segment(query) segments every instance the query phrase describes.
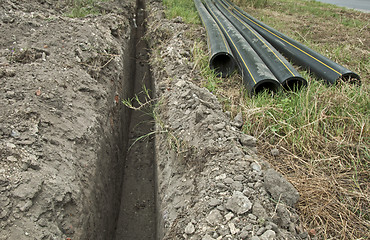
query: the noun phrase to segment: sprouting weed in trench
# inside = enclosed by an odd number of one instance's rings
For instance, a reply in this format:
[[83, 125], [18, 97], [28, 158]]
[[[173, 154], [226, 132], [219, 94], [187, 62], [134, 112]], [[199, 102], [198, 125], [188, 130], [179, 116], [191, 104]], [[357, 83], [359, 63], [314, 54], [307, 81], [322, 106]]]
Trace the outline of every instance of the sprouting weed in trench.
[[181, 142], [164, 123], [160, 117], [160, 107], [163, 106], [163, 99], [152, 98], [150, 92], [151, 91], [144, 86], [143, 85], [143, 90], [139, 94], [135, 94], [134, 98], [121, 100], [126, 107], [135, 111], [142, 111], [146, 114], [150, 115], [153, 119], [155, 126], [154, 130], [150, 132], [136, 138], [127, 151], [130, 151], [133, 146], [138, 142], [144, 140], [157, 134], [165, 134], [168, 144], [179, 154], [182, 150], [182, 146]]
[[134, 97], [130, 99], [126, 99], [122, 100], [122, 103], [127, 107], [133, 110], [142, 110], [147, 108], [153, 106], [157, 99], [154, 98], [154, 100], [150, 95], [150, 91], [144, 84], [143, 89], [139, 94], [135, 94], [135, 96]]

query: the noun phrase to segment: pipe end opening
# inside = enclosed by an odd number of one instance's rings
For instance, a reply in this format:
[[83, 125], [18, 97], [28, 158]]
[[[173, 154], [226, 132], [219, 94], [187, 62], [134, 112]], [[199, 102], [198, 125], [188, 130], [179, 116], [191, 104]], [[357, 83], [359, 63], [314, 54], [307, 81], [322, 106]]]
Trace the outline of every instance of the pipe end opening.
[[280, 88], [281, 86], [279, 82], [275, 80], [271, 79], [266, 79], [268, 80], [265, 80], [258, 82], [254, 88], [254, 94], [258, 94], [266, 91], [267, 92], [277, 92]]
[[229, 76], [234, 72], [236, 68], [236, 64], [234, 59], [233, 56], [227, 53], [218, 53], [211, 57], [210, 62], [210, 67], [213, 71], [214, 70], [218, 77], [222, 77], [224, 78]]
[[340, 80], [344, 81], [342, 82], [348, 82], [346, 83], [361, 85], [361, 83], [360, 76], [358, 74], [351, 72], [347, 73], [346, 73], [341, 76]]
[[283, 85], [283, 88], [288, 91], [297, 91], [301, 89], [306, 86], [307, 86], [307, 82], [304, 78], [300, 77], [294, 77], [287, 79]]

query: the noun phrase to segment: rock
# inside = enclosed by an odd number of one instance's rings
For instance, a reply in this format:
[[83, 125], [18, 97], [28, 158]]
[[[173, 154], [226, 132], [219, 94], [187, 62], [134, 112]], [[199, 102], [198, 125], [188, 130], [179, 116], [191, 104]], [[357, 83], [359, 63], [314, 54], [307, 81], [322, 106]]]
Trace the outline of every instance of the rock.
[[278, 232], [278, 230], [279, 230], [277, 225], [275, 223], [271, 222], [266, 222], [266, 228], [268, 228], [270, 230], [275, 230], [273, 231]]
[[253, 230], [253, 225], [252, 224], [248, 224], [244, 227], [243, 227], [242, 231], [249, 231]]
[[178, 83], [177, 81], [175, 85], [180, 88], [181, 88], [186, 85], [186, 82], [183, 80], [179, 80]]
[[40, 225], [42, 227], [46, 227], [47, 225], [47, 221], [43, 218], [42, 218], [37, 221], [38, 225]]
[[213, 207], [217, 206], [221, 204], [221, 201], [219, 199], [213, 198], [211, 200], [210, 198], [209, 204], [212, 208]]
[[265, 209], [264, 208], [259, 202], [255, 202], [252, 209], [252, 213], [259, 218], [266, 219], [267, 219], [268, 216]]
[[266, 230], [266, 228], [265, 227], [261, 227], [261, 229], [260, 227], [256, 233], [257, 236], [261, 236]]
[[259, 240], [261, 239], [257, 236], [254, 236], [250, 239], [253, 240]]
[[214, 131], [219, 131], [224, 129], [226, 125], [225, 122], [220, 122], [222, 123], [219, 123], [215, 125], [214, 126]]
[[5, 208], [1, 210], [0, 211], [0, 219], [5, 219], [8, 215], [10, 213], [10, 209], [9, 208], [5, 209]]
[[295, 234], [296, 232], [296, 227], [294, 223], [290, 223], [289, 226], [289, 230], [290, 232]]
[[12, 156], [8, 156], [7, 159], [7, 161], [13, 162], [17, 162], [18, 160], [16, 157]]
[[197, 123], [201, 122], [204, 117], [204, 112], [199, 109], [200, 110], [196, 111], [195, 116], [195, 123]]
[[226, 221], [230, 221], [234, 216], [235, 215], [231, 212], [229, 212], [229, 213], [225, 215], [225, 217]]
[[248, 231], [245, 231], [241, 230], [243, 231], [239, 234], [239, 238], [242, 239], [246, 239], [247, 238], [249, 234]]
[[221, 222], [222, 220], [222, 216], [219, 210], [215, 209], [214, 209], [208, 214], [207, 218], [207, 222], [212, 225], [215, 225]]
[[232, 125], [238, 128], [241, 128], [243, 125], [242, 113], [240, 111], [235, 117], [233, 121], [232, 120]]
[[236, 175], [234, 178], [235, 181], [242, 181], [246, 178], [242, 175]]
[[239, 139], [241, 144], [244, 146], [249, 147], [255, 147], [256, 145], [256, 139], [254, 137], [244, 134], [242, 134]]
[[257, 216], [256, 216], [253, 214], [248, 214], [248, 218], [255, 221], [256, 219], [257, 221]]
[[30, 164], [27, 162], [22, 162], [20, 168], [24, 171], [25, 171], [29, 168]]
[[252, 164], [250, 165], [253, 170], [257, 172], [260, 172], [261, 170], [261, 166], [256, 162], [252, 162], [254, 163], [250, 163]]
[[224, 180], [226, 178], [226, 174], [224, 173], [218, 176], [216, 176], [215, 180]]
[[299, 237], [303, 239], [307, 239], [308, 237], [308, 233], [307, 232], [303, 232], [299, 234]]
[[273, 199], [277, 201], [281, 201], [292, 207], [296, 204], [299, 199], [299, 195], [298, 191], [294, 188], [292, 184], [287, 181], [281, 174], [272, 169], [269, 169], [265, 172], [264, 177], [264, 185], [266, 189], [271, 195]]
[[41, 190], [41, 183], [40, 179], [34, 178], [33, 178], [27, 183], [23, 183], [16, 188], [13, 192], [13, 195], [21, 199], [30, 199], [34, 198], [37, 193]]
[[20, 133], [16, 130], [14, 129], [12, 130], [10, 136], [11, 134], [11, 137], [15, 138], [19, 138], [20, 137]]
[[224, 183], [227, 184], [232, 184], [234, 181], [232, 178], [228, 177], [224, 179]]
[[16, 148], [16, 145], [12, 143], [7, 142], [6, 145], [7, 147], [12, 149]]
[[274, 240], [276, 236], [276, 233], [272, 230], [268, 230], [266, 231], [260, 236], [260, 240]]
[[228, 223], [229, 229], [230, 229], [230, 233], [233, 235], [238, 234], [236, 233], [240, 232], [240, 229], [236, 228], [234, 223]]
[[242, 183], [238, 181], [234, 181], [231, 185], [232, 189], [236, 190], [237, 191], [242, 191], [243, 189], [243, 185]]
[[186, 227], [185, 229], [185, 233], [188, 234], [193, 234], [195, 232], [195, 228], [194, 225], [190, 222], [189, 222]]
[[252, 208], [252, 204], [250, 201], [242, 192], [238, 191], [234, 191], [232, 196], [227, 202], [225, 206], [226, 208], [227, 209], [239, 215], [247, 212]]
[[7, 91], [6, 93], [6, 97], [10, 99], [15, 97], [15, 92], [13, 91]]
[[208, 234], [203, 237], [202, 236], [202, 240], [216, 240], [210, 236]]
[[31, 207], [33, 204], [32, 200], [27, 200], [24, 205], [19, 208], [21, 210], [19, 211], [25, 212], [23, 211], [28, 211]]
[[276, 208], [276, 214], [273, 219], [274, 219], [274, 222], [278, 224], [280, 226], [284, 228], [289, 228], [289, 226], [291, 222], [290, 215], [291, 215], [290, 213], [283, 204], [278, 204]]

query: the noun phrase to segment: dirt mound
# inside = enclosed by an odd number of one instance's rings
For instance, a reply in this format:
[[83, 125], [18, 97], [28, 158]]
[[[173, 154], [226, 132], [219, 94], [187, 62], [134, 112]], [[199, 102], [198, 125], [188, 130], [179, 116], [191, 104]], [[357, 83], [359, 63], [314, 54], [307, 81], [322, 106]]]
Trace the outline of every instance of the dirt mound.
[[[76, 19], [66, 17], [62, 14], [69, 8], [68, 1], [3, 1], [0, 5], [0, 83], [1, 90], [0, 99], [0, 218], [1, 230], [0, 239], [64, 239], [68, 237], [79, 239], [89, 235], [96, 236], [109, 236], [113, 230], [115, 220], [110, 205], [119, 205], [120, 190], [112, 181], [120, 181], [118, 156], [122, 154], [121, 150], [125, 143], [119, 134], [126, 128], [124, 120], [120, 117], [125, 111], [119, 103], [119, 99], [128, 97], [129, 90], [127, 64], [129, 54], [131, 29], [129, 20], [132, 16], [134, 4], [128, 1], [123, 3], [113, 2], [102, 6], [107, 10], [105, 15]], [[118, 145], [111, 145], [114, 141]]]
[[298, 201], [299, 195], [292, 185], [260, 158], [256, 155], [255, 138], [242, 134], [239, 129], [242, 125], [240, 117], [230, 121], [230, 116], [224, 112], [216, 97], [207, 90], [194, 84], [200, 82], [200, 73], [196, 71], [190, 59], [193, 43], [191, 36], [205, 33], [200, 29], [189, 29], [188, 25], [182, 23], [180, 18], [170, 21], [162, 18], [163, 13], [160, 5], [152, 0], [148, 35], [153, 48], [151, 62], [158, 93], [157, 122], [156, 150], [157, 156], [158, 192], [160, 239], [300, 239], [301, 230], [293, 205]]

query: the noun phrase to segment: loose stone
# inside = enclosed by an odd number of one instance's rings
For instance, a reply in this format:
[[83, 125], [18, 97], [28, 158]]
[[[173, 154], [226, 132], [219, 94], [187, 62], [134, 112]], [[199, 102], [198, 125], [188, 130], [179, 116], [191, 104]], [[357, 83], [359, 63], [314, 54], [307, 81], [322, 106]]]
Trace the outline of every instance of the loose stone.
[[272, 230], [268, 230], [264, 232], [260, 237], [261, 240], [274, 240], [276, 236], [276, 233]]
[[232, 196], [227, 202], [225, 208], [226, 206], [226, 209], [230, 210], [235, 213], [239, 215], [245, 213], [251, 209], [252, 208], [252, 204], [250, 201], [242, 192], [238, 191], [234, 191], [233, 195]]
[[185, 229], [185, 233], [188, 234], [193, 234], [195, 232], [195, 228], [193, 224], [191, 222], [189, 223], [188, 223]]

